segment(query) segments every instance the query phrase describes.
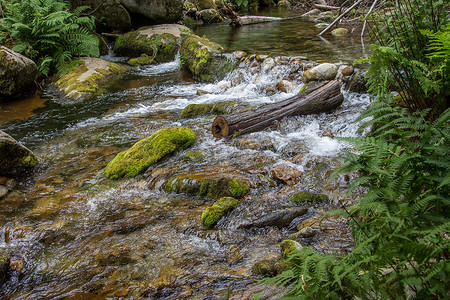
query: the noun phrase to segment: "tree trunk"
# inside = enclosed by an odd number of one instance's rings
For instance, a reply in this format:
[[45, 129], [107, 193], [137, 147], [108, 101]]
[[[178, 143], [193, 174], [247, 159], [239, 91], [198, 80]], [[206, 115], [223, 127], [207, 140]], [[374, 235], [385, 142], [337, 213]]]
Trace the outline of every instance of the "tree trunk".
[[307, 91], [280, 102], [264, 105], [258, 108], [243, 111], [228, 115], [216, 117], [212, 125], [212, 132], [214, 137], [218, 138], [227, 137], [231, 137], [236, 134], [240, 135], [263, 130], [278, 124], [278, 121], [288, 116], [298, 115], [315, 114], [329, 111], [338, 107], [343, 102], [343, 97], [340, 91], [341, 83], [334, 79], [333, 81], [325, 82], [314, 90]]

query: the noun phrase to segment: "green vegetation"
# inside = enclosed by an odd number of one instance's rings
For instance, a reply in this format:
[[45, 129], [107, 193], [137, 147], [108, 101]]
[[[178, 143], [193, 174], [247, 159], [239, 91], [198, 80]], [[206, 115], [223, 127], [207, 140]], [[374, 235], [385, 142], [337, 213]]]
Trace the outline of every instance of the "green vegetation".
[[404, 106], [408, 107], [411, 112], [428, 108], [432, 108], [432, 118], [447, 108], [450, 95], [450, 32], [449, 16], [445, 9], [449, 6], [442, 1], [402, 0], [400, 6], [383, 9], [373, 17], [372, 23], [374, 28], [372, 37], [376, 44], [372, 46], [373, 52], [372, 56], [367, 59], [362, 59], [361, 62], [370, 62], [371, 66], [367, 74], [369, 92], [375, 95], [382, 100], [389, 101], [392, 97], [390, 90], [398, 91]]
[[203, 224], [206, 228], [210, 228], [214, 226], [225, 214], [233, 210], [237, 207], [239, 201], [234, 198], [230, 197], [223, 197], [217, 201], [210, 207], [206, 208], [203, 212], [201, 216], [201, 220]]
[[[357, 121], [367, 120], [363, 127], [372, 127], [369, 137], [345, 139], [357, 150], [347, 152], [346, 163], [335, 176], [342, 173], [357, 172], [361, 175], [350, 183], [349, 193], [362, 188], [367, 192], [355, 205], [329, 213], [343, 215], [351, 220], [355, 244], [354, 249], [346, 256], [323, 254], [306, 247], [296, 251], [286, 259], [291, 269], [265, 281], [286, 288], [286, 299], [336, 299], [349, 298], [372, 299], [432, 299], [447, 298], [450, 292], [450, 265], [448, 259], [450, 228], [449, 214], [450, 192], [450, 111], [448, 107], [449, 89], [449, 31], [447, 8], [443, 1], [402, 0], [399, 6], [385, 8], [372, 24], [374, 40], [378, 42], [371, 57], [367, 61], [372, 63], [367, 76], [370, 92], [379, 97]], [[393, 102], [393, 90], [398, 91], [402, 99], [401, 104]]]
[[179, 150], [184, 149], [192, 145], [196, 139], [196, 135], [190, 128], [184, 127], [168, 127], [159, 130], [148, 138], [142, 140], [133, 145], [131, 148], [118, 154], [104, 169], [104, 173], [107, 178], [114, 179], [125, 177], [133, 177], [143, 172], [151, 165], [159, 161], [168, 155], [173, 153]]
[[0, 0], [4, 16], [0, 23], [0, 29], [5, 37], [11, 39], [14, 46], [12, 50], [22, 53], [36, 62], [40, 73], [47, 76], [55, 69], [61, 76], [69, 70], [73, 58], [83, 56], [99, 57], [99, 40], [92, 32], [94, 28], [94, 17], [80, 16], [87, 7], [79, 7], [72, 11], [68, 2], [60, 0]]

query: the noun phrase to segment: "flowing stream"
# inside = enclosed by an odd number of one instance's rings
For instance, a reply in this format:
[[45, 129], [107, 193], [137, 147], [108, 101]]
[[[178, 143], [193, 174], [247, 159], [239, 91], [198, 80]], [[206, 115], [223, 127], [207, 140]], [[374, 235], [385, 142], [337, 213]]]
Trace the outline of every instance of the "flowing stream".
[[[162, 64], [131, 68], [108, 92], [85, 102], [68, 104], [49, 88], [41, 95], [8, 104], [0, 109], [0, 125], [3, 130], [34, 151], [40, 158], [40, 166], [15, 183], [17, 190], [0, 209], [0, 247], [10, 250], [16, 266], [0, 290], [0, 296], [9, 299], [222, 299], [225, 292], [230, 291], [230, 299], [250, 299], [253, 294], [266, 290], [268, 299], [278, 294], [260, 283], [253, 267], [258, 261], [278, 259], [280, 252], [279, 243], [297, 231], [296, 226], [307, 219], [317, 223], [324, 212], [349, 201], [345, 190], [348, 180], [344, 175], [328, 182], [329, 175], [341, 164], [345, 144], [335, 138], [356, 136], [358, 126], [352, 122], [370, 103], [369, 95], [344, 92], [345, 100], [341, 107], [333, 112], [285, 119], [279, 123], [278, 130], [253, 133], [230, 140], [213, 139], [210, 128], [214, 116], [202, 116], [191, 119], [178, 119], [180, 113], [187, 104], [217, 103], [225, 100], [240, 108], [253, 107], [282, 100], [298, 93], [304, 84], [297, 80], [293, 91], [283, 93], [273, 89], [277, 82], [288, 77], [292, 70], [292, 62], [301, 60], [347, 62], [363, 55], [361, 45], [348, 40], [323, 41], [315, 37], [316, 30], [313, 23], [298, 19], [233, 29], [219, 24], [197, 29], [198, 33], [222, 44], [228, 50], [243, 50], [253, 53], [266, 53], [275, 58], [275, 66], [269, 69], [254, 69], [246, 62], [220, 82], [209, 84], [195, 82], [190, 75], [180, 68], [178, 60]], [[112, 181], [103, 176], [102, 169], [116, 154], [166, 126], [188, 126], [197, 133], [198, 139], [194, 146], [153, 166], [144, 174], [132, 179]], [[238, 208], [219, 221], [213, 229], [205, 230], [200, 221], [201, 212], [213, 203], [212, 199], [165, 193], [162, 188], [166, 180], [174, 174], [195, 174], [200, 178], [217, 176], [239, 178], [249, 183], [251, 192], [239, 202]], [[269, 212], [293, 206], [286, 201], [292, 194], [301, 191], [323, 192], [331, 199], [326, 205], [305, 205], [309, 212], [286, 227], [242, 228], [243, 224], [254, 221]], [[312, 247], [320, 251], [344, 253], [353, 246], [345, 220], [331, 218], [323, 221], [316, 235], [296, 239], [303, 245]], [[296, 180], [283, 183], [272, 179], [272, 170], [281, 166], [302, 175]], [[201, 154], [193, 158], [189, 153]]]

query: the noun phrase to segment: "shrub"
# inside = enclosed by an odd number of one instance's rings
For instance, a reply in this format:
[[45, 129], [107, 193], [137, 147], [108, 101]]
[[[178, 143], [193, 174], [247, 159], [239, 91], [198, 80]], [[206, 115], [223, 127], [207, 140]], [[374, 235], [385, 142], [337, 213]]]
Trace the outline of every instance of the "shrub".
[[2, 31], [7, 32], [14, 42], [13, 50], [26, 55], [37, 63], [40, 73], [47, 76], [54, 68], [61, 75], [65, 74], [70, 67], [70, 63], [74, 57], [86, 56], [99, 56], [99, 43], [98, 38], [91, 32], [94, 28], [94, 18], [80, 15], [88, 7], [79, 7], [72, 11], [69, 10], [70, 6], [68, 2], [60, 0], [0, 0], [3, 8], [5, 17], [0, 24]]

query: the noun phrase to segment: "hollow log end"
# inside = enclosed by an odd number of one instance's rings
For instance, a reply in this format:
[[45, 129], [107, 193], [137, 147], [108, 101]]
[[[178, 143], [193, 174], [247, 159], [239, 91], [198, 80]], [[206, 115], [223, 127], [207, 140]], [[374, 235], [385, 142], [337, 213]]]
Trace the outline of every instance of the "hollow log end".
[[225, 118], [221, 116], [217, 116], [214, 120], [212, 124], [212, 133], [215, 138], [220, 138], [227, 137], [229, 133], [229, 129], [228, 124]]

